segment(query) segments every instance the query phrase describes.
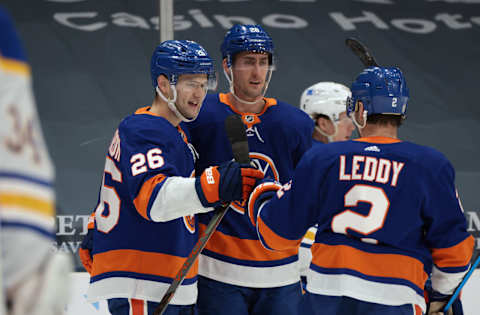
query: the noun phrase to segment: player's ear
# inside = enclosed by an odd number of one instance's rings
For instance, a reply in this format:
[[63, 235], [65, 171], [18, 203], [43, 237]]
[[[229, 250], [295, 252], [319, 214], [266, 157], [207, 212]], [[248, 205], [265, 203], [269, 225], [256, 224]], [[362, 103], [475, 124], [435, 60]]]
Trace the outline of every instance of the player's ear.
[[225, 72], [228, 73], [228, 71], [227, 58], [224, 58], [222, 62], [222, 66]]
[[170, 94], [170, 83], [168, 79], [163, 75], [159, 75], [157, 78], [157, 84], [162, 94], [166, 96]]
[[356, 121], [362, 126], [366, 123], [364, 120], [364, 116], [363, 114], [364, 110], [364, 106], [362, 102], [358, 100], [355, 106], [355, 113], [354, 113]]
[[330, 120], [325, 118], [326, 117], [318, 117], [316, 123], [317, 121], [317, 125], [323, 132], [328, 133], [329, 133], [329, 125], [331, 124]]

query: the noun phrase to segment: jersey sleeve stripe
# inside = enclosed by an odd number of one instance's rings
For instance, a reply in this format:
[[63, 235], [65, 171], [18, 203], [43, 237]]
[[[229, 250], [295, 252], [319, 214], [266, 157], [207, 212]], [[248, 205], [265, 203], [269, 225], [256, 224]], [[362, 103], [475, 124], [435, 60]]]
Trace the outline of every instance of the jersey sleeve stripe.
[[[119, 250], [111, 250], [106, 252], [94, 254], [94, 263], [92, 271], [92, 277], [111, 272], [119, 271], [163, 277], [173, 279], [182, 266], [187, 257], [181, 257], [167, 254], [128, 249], [121, 249]], [[185, 279], [197, 277], [198, 272], [198, 259], [189, 271]]]
[[[272, 261], [285, 259], [294, 255], [297, 255], [297, 248], [279, 252], [270, 251], [265, 249], [259, 240], [245, 239], [228, 235], [217, 230], [211, 237], [205, 248], [209, 251], [240, 260]], [[205, 224], [199, 223], [199, 231], [200, 235], [207, 229]]]
[[283, 250], [287, 249], [292, 248], [298, 249], [302, 239], [295, 240], [291, 240], [283, 237], [274, 232], [262, 219], [260, 214], [257, 219], [257, 227], [258, 231], [263, 237], [263, 239], [270, 248], [277, 250]]
[[2, 229], [10, 228], [21, 229], [26, 229], [31, 230], [40, 234], [45, 237], [53, 240], [55, 239], [55, 235], [53, 231], [51, 230], [44, 229], [44, 228], [40, 226], [35, 224], [30, 224], [25, 222], [7, 221], [3, 221], [2, 219], [1, 225]]
[[17, 173], [8, 172], [4, 172], [0, 171], [0, 178], [10, 179], [16, 179], [21, 180], [32, 183], [51, 188], [53, 188], [53, 185], [51, 181], [46, 180]]
[[147, 180], [142, 186], [137, 196], [133, 202], [138, 213], [147, 220], [150, 220], [148, 212], [148, 207], [152, 194], [155, 189], [156, 185], [162, 182], [166, 177], [164, 174], [159, 174]]
[[447, 248], [432, 249], [432, 255], [434, 263], [440, 268], [453, 267], [463, 267], [468, 265], [472, 256], [475, 242], [474, 238], [470, 234], [466, 239], [454, 246]]
[[23, 210], [33, 212], [47, 216], [53, 216], [55, 211], [54, 204], [51, 200], [45, 200], [26, 195], [7, 193], [0, 193], [0, 204], [2, 208], [10, 208], [17, 209], [19, 208]]
[[30, 66], [26, 63], [21, 61], [3, 57], [0, 54], [0, 67], [3, 71], [8, 73], [12, 73], [23, 76], [30, 76]]
[[320, 267], [330, 269], [347, 269], [356, 271], [367, 276], [378, 277], [404, 279], [415, 285], [419, 290], [423, 289], [428, 276], [424, 270], [423, 263], [419, 260], [412, 257], [398, 254], [372, 253], [359, 250], [349, 246], [341, 245], [329, 245], [314, 243], [311, 248], [313, 257], [312, 263]]

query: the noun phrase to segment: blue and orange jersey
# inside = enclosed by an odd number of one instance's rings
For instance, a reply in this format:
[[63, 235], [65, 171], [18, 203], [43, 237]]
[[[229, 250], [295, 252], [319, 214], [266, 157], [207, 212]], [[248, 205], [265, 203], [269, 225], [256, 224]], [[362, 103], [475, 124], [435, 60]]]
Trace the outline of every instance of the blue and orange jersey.
[[0, 220], [1, 244], [3, 255], [0, 259], [2, 263], [4, 287], [9, 288], [28, 278], [30, 273], [39, 268], [51, 253], [51, 246], [55, 236], [55, 218], [54, 169], [42, 133], [32, 90], [30, 69], [21, 43], [12, 20], [4, 9], [0, 6]]
[[[224, 127], [224, 120], [231, 115], [241, 115], [246, 128], [251, 161], [267, 176], [284, 183], [292, 176], [295, 167], [303, 155], [311, 146], [313, 123], [309, 116], [297, 108], [273, 98], [265, 98], [265, 106], [262, 112], [255, 114], [249, 113], [241, 114], [229, 103], [227, 94], [207, 95], [200, 113], [195, 121], [187, 124], [193, 143], [199, 154], [199, 158], [196, 164], [196, 171], [199, 175], [205, 168], [233, 159], [233, 154]], [[274, 287], [299, 282], [298, 263], [298, 248], [276, 253], [264, 249], [260, 243], [256, 232], [249, 222], [248, 216], [241, 205], [234, 202], [202, 252], [199, 264], [199, 275], [227, 283], [251, 287]], [[213, 214], [202, 214], [199, 216], [200, 230], [204, 229]]]
[[[194, 158], [185, 134], [179, 127], [175, 127], [162, 117], [154, 115], [148, 108], [141, 108], [121, 122], [115, 133], [107, 154], [105, 168], [98, 205], [95, 211], [95, 226], [93, 248], [93, 264], [88, 295], [89, 301], [110, 298], [133, 298], [159, 301], [198, 240], [198, 231], [194, 216], [182, 217], [163, 222], [152, 221], [152, 210], [164, 184], [171, 177], [190, 177], [194, 170]], [[173, 298], [172, 304], [186, 305], [195, 303], [197, 294], [196, 284], [198, 264], [195, 264]]]
[[318, 229], [312, 249], [313, 258], [308, 275], [307, 290], [313, 293], [339, 296], [343, 295], [365, 301], [389, 305], [414, 304], [425, 310], [423, 290], [428, 276], [431, 271], [434, 289], [445, 294], [450, 294], [468, 268], [475, 242], [468, 232], [465, 218], [454, 185], [454, 169], [448, 160], [439, 152], [430, 148], [390, 138], [372, 137], [314, 147], [304, 155], [295, 172], [292, 181], [282, 187], [272, 199], [259, 210], [257, 221], [257, 229], [265, 246], [274, 250], [289, 250], [297, 247], [308, 228], [318, 223]]

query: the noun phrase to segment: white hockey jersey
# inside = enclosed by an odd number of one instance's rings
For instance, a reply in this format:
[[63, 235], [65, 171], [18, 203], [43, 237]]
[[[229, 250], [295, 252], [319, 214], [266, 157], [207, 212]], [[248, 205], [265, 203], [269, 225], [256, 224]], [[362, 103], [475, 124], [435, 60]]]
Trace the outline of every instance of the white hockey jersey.
[[0, 223], [0, 244], [2, 252], [1, 260], [3, 271], [3, 286], [8, 289], [14, 286], [31, 272], [39, 267], [50, 253], [54, 236], [54, 192], [53, 185], [54, 171], [43, 138], [32, 93], [30, 73], [30, 69], [11, 20], [5, 11], [0, 8]]

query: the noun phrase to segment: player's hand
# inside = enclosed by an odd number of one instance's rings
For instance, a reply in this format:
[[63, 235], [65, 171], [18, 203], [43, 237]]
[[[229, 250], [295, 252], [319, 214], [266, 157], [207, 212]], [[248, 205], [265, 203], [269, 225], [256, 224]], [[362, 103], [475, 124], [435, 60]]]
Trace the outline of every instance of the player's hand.
[[248, 213], [251, 223], [256, 227], [257, 214], [260, 207], [263, 203], [269, 201], [274, 195], [278, 190], [282, 188], [282, 185], [278, 182], [270, 178], [265, 178], [257, 181], [255, 188], [251, 194], [248, 201]]
[[249, 165], [243, 165], [233, 161], [229, 161], [217, 166], [209, 167], [203, 172], [201, 176], [196, 178], [195, 186], [199, 199], [204, 207], [213, 207], [222, 203], [236, 200], [241, 201], [243, 198], [245, 201], [255, 185], [256, 180], [264, 177], [263, 173]]
[[450, 307], [446, 314], [444, 314], [443, 310], [445, 306], [447, 303], [447, 301], [433, 301], [429, 303], [429, 309], [427, 315], [449, 315], [453, 315], [453, 309], [454, 308]]
[[[93, 265], [93, 257], [91, 253], [93, 249], [93, 234], [94, 224], [90, 222], [89, 222], [87, 234], [84, 237], [80, 246], [79, 251], [78, 253], [81, 261], [84, 267], [89, 274], [91, 274]], [[91, 216], [89, 220], [93, 220], [93, 216]]]

